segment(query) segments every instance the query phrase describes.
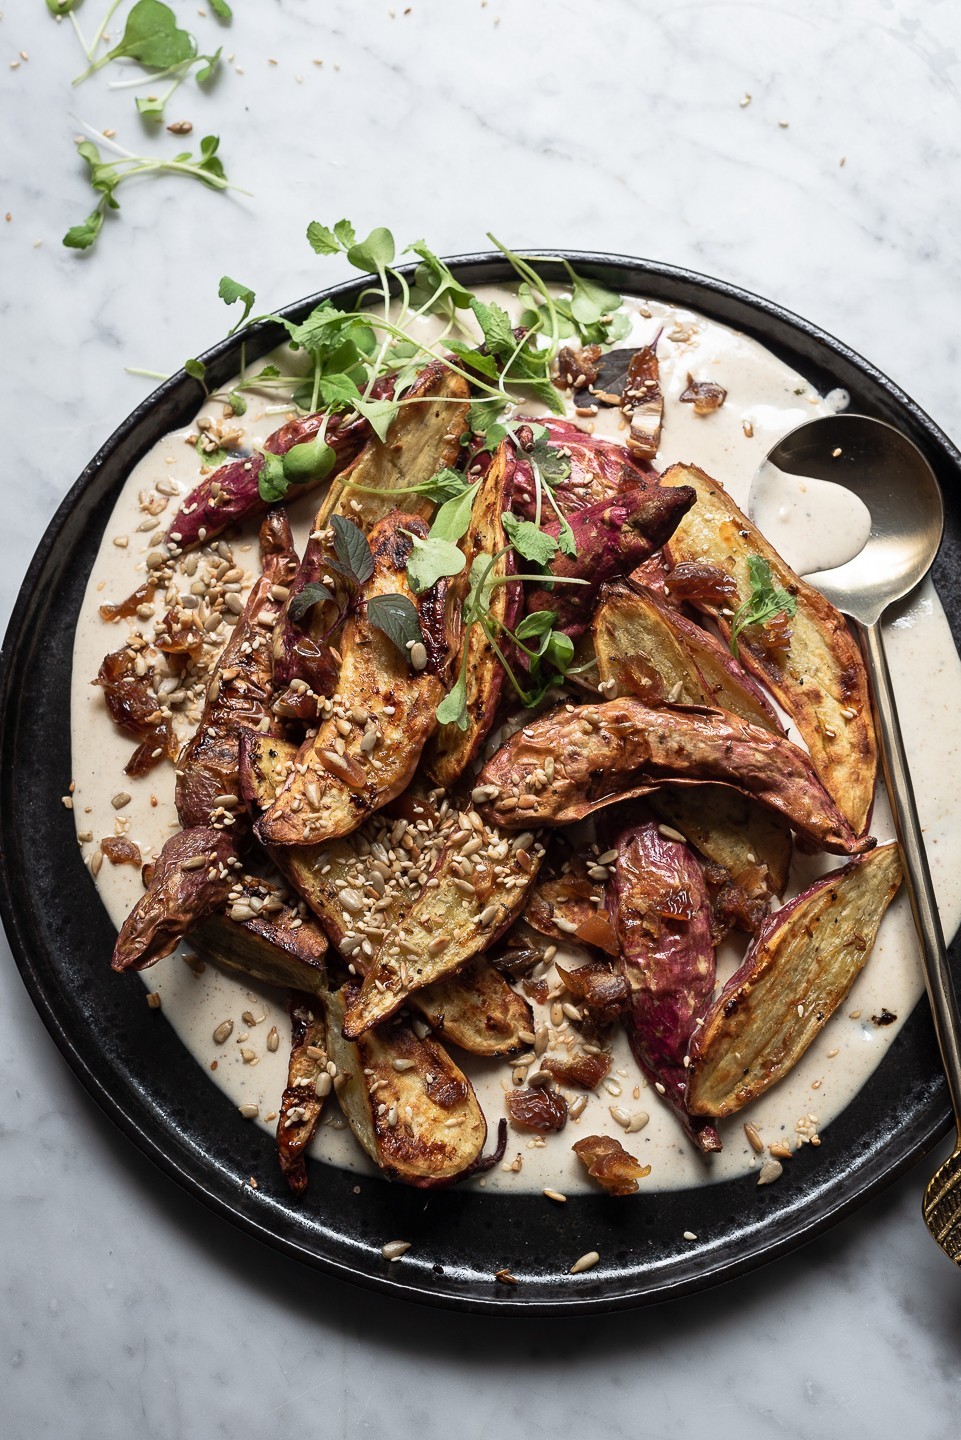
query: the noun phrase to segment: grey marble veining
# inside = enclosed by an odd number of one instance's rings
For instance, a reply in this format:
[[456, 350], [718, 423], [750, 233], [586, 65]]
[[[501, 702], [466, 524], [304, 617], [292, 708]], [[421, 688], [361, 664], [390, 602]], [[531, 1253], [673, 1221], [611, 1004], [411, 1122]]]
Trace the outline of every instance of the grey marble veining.
[[[175, 178], [130, 185], [92, 255], [64, 251], [59, 238], [91, 205], [70, 138], [83, 120], [138, 148], [131, 91], [112, 91], [104, 73], [71, 91], [82, 57], [66, 22], [57, 26], [39, 0], [8, 0], [0, 24], [0, 91], [5, 139], [0, 178], [0, 351], [5, 497], [0, 605], [5, 623], [30, 556], [58, 502], [102, 440], [151, 387], [123, 367], [167, 371], [223, 334], [228, 322], [215, 288], [222, 272], [255, 286], [264, 305], [280, 305], [342, 276], [337, 263], [314, 258], [303, 237], [307, 221], [350, 215], [360, 227], [386, 222], [404, 239], [425, 235], [442, 254], [484, 247], [487, 229], [516, 246], [583, 246], [640, 254], [717, 274], [783, 303], [843, 338], [895, 378], [955, 437], [959, 436], [961, 18], [951, 0], [638, 3], [499, 0], [414, 0], [410, 15], [378, 4], [243, 3], [231, 28], [177, 5], [205, 49], [220, 42], [234, 58], [209, 95], [183, 86], [170, 114], [220, 136], [228, 175], [251, 195], [217, 195]], [[402, 1306], [326, 1280], [275, 1255], [205, 1211], [138, 1155], [79, 1089], [33, 1011], [4, 947], [0, 960], [0, 1411], [4, 1436], [92, 1440], [305, 1434], [329, 1437], [603, 1433], [611, 1437], [827, 1440], [947, 1440], [957, 1434], [961, 1392], [961, 1278], [928, 1240], [918, 1213], [927, 1164], [801, 1253], [702, 1297], [619, 1317], [532, 1323], [455, 1316]], [[79, 18], [91, 30], [106, 0], [85, 0]]]

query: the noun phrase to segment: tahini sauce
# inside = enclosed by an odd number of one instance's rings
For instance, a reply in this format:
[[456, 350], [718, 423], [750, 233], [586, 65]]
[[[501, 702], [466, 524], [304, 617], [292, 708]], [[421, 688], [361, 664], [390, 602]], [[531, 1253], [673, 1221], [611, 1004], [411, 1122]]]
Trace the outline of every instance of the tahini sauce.
[[[820, 1131], [847, 1105], [876, 1066], [923, 991], [910, 910], [902, 891], [885, 917], [873, 954], [846, 1001], [790, 1076], [721, 1127], [724, 1151], [707, 1159], [694, 1153], [667, 1107], [640, 1076], [623, 1035], [615, 1040], [612, 1070], [577, 1121], [545, 1143], [511, 1131], [505, 1161], [523, 1157], [519, 1173], [499, 1167], [478, 1182], [493, 1190], [592, 1189], [569, 1146], [581, 1135], [610, 1132], [652, 1170], [643, 1189], [667, 1190], [749, 1173], [759, 1162], [742, 1133], [745, 1120], [757, 1126], [765, 1143]], [[677, 461], [694, 463], [722, 482], [744, 510], [755, 470], [774, 443], [805, 420], [845, 408], [843, 391], [822, 396], [757, 342], [703, 317], [657, 302], [627, 301], [633, 332], [621, 344], [651, 343], [656, 334], [666, 406], [659, 469]], [[104, 624], [97, 606], [122, 599], [142, 581], [152, 536], [139, 530], [138, 492], [172, 481], [186, 494], [198, 479], [197, 458], [184, 430], [168, 436], [135, 468], [121, 494], [92, 570], [75, 639], [71, 700], [75, 817], [88, 863], [101, 837], [113, 834], [117, 815], [110, 798], [125, 790], [133, 798], [120, 813], [146, 859], [178, 828], [169, 764], [136, 781], [121, 773], [134, 745], [110, 724], [100, 691], [90, 685], [104, 654], [125, 642], [128, 623]], [[953, 937], [961, 917], [961, 829], [952, 813], [952, 798], [961, 791], [961, 765], [956, 718], [961, 711], [961, 666], [934, 586], [927, 580], [900, 608], [888, 613], [886, 643], [945, 933]], [[271, 1129], [285, 1082], [289, 1028], [284, 995], [207, 965], [199, 977], [175, 955], [142, 974], [145, 985], [163, 998], [158, 1023], [170, 1022], [204, 1071], [237, 1104], [258, 1104], [259, 1122]], [[493, 1138], [511, 1077], [510, 1061], [479, 1062], [454, 1050], [455, 1059], [471, 1074]], [[373, 1170], [330, 1101], [312, 1153], [340, 1166], [368, 1173]], [[117, 927], [143, 891], [137, 871], [104, 862], [97, 879], [101, 898]], [[722, 384], [728, 395], [722, 409], [703, 417], [678, 399], [690, 375]], [[256, 446], [285, 419], [253, 396], [243, 423], [248, 447]], [[797, 857], [789, 895], [841, 862], [836, 856]], [[255, 524], [230, 540], [236, 560], [253, 579], [259, 566]], [[811, 549], [818, 525], [809, 526], [801, 566], [808, 571], [838, 563], [834, 551]], [[650, 1113], [645, 1129], [628, 1137], [610, 1116], [610, 1106]], [[784, 536], [767, 534], [790, 551], [792, 497], [772, 495]], [[894, 835], [886, 798], [879, 786], [872, 827], [880, 842]], [[317, 497], [295, 504], [291, 517], [302, 549]], [[719, 955], [719, 977], [726, 979], [744, 952], [740, 941]], [[595, 429], [618, 439], [617, 412], [600, 410]], [[214, 1045], [211, 1032], [227, 1017], [235, 1023], [225, 1045]], [[265, 1041], [272, 1024], [281, 1032], [281, 1048], [270, 1054]], [[880, 1029], [870, 1019], [886, 1008], [897, 1022]], [[510, 295], [493, 287], [481, 293], [511, 308]], [[152, 539], [164, 533], [178, 501], [173, 498]], [[254, 1049], [258, 1064], [244, 1064], [241, 1048]], [[242, 1012], [251, 1012], [257, 1024], [243, 1023]]]

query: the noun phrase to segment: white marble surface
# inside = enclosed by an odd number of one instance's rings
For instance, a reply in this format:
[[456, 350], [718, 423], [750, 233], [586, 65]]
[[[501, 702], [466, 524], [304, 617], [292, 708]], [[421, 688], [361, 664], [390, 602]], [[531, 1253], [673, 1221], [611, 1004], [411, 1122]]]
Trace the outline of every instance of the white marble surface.
[[[307, 221], [348, 215], [450, 253], [482, 246], [488, 227], [516, 246], [595, 246], [679, 262], [754, 288], [839, 334], [895, 378], [956, 437], [961, 437], [959, 344], [961, 17], [951, 0], [795, 0], [785, 3], [568, 4], [560, 0], [414, 0], [409, 16], [376, 3], [236, 0], [237, 20], [217, 37], [237, 59], [206, 98], [184, 88], [172, 114], [220, 134], [229, 176], [253, 194], [229, 199], [172, 179], [132, 185], [93, 255], [61, 249], [61, 233], [90, 208], [71, 140], [80, 118], [138, 145], [130, 91], [110, 92], [104, 75], [70, 91], [81, 57], [70, 29], [51, 20], [40, 0], [8, 0], [0, 28], [4, 147], [0, 176], [0, 303], [5, 505], [0, 590], [4, 623], [31, 553], [61, 496], [99, 443], [150, 387], [123, 367], [172, 368], [225, 330], [216, 281], [225, 272], [254, 285], [267, 304], [281, 304], [338, 277], [337, 264], [317, 261], [302, 238]], [[945, 1440], [957, 1434], [961, 1386], [961, 1278], [927, 1238], [918, 1214], [927, 1163], [849, 1221], [791, 1258], [703, 1297], [617, 1318], [532, 1324], [453, 1316], [387, 1302], [326, 1280], [274, 1255], [209, 1215], [138, 1156], [78, 1088], [36, 1017], [5, 951], [0, 958], [0, 1410], [5, 1437], [257, 1437], [290, 1430], [329, 1436], [557, 1435], [577, 1428], [616, 1436], [869, 1437]], [[206, 50], [218, 27], [181, 2]], [[86, 0], [80, 17], [91, 30], [106, 0]]]

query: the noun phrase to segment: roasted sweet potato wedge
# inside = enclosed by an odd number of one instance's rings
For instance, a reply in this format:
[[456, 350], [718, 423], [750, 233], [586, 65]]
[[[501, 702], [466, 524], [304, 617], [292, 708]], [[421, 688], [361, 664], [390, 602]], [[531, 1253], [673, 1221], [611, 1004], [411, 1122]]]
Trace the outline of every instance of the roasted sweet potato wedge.
[[[376, 904], [376, 928], [383, 934], [407, 915], [422, 886], [413, 859], [391, 867], [386, 861], [396, 824], [378, 814], [350, 836], [319, 846], [286, 848], [275, 853], [293, 886], [318, 916], [329, 939], [362, 977], [378, 950], [368, 957], [362, 947], [363, 939], [374, 934], [371, 911]], [[414, 992], [409, 1001], [437, 1033], [471, 1053], [491, 1058], [516, 1053], [525, 1043], [522, 1036], [531, 1034], [532, 1016], [529, 1005], [482, 955], [477, 955], [455, 976]], [[241, 766], [245, 796], [257, 811], [271, 802], [295, 756], [295, 747], [259, 734], [248, 734], [243, 741]], [[414, 825], [429, 815], [443, 823], [421, 792], [414, 792], [408, 806]], [[377, 889], [385, 874], [389, 877], [382, 896]], [[452, 813], [448, 829], [456, 823]]]
[[[532, 586], [527, 594], [527, 613], [551, 609], [556, 615], [555, 627], [575, 639], [589, 627], [600, 585], [616, 577], [625, 575], [663, 546], [695, 499], [695, 491], [678, 486], [670, 490], [654, 486], [623, 493], [610, 500], [590, 505], [570, 518], [578, 553], [574, 556], [556, 555], [550, 564], [550, 573], [560, 578], [588, 581], [582, 585], [565, 584], [551, 588]], [[560, 521], [542, 526], [546, 533], [559, 537]]]
[[674, 465], [661, 478], [665, 486], [693, 487], [698, 501], [678, 527], [667, 546], [671, 563], [694, 561], [715, 566], [735, 581], [738, 597], [722, 605], [702, 603], [727, 637], [730, 633], [730, 613], [750, 596], [748, 557], [757, 554], [768, 561], [776, 583], [797, 599], [788, 646], [774, 642], [762, 626], [749, 626], [741, 631], [737, 645], [743, 665], [763, 681], [794, 721], [809, 750], [816, 772], [857, 835], [868, 823], [876, 782], [877, 752], [866, 673], [859, 648], [842, 615], [825, 599], [793, 573], [717, 482], [695, 467]]
[[406, 915], [389, 931], [357, 997], [345, 1017], [345, 1034], [353, 1039], [392, 1015], [410, 996], [431, 984], [454, 974], [497, 939], [522, 911], [544, 852], [529, 833], [512, 839], [481, 824], [479, 829], [466, 825], [450, 833], [427, 883]]
[[695, 787], [666, 786], [649, 795], [647, 802], [659, 819], [683, 834], [706, 859], [724, 868], [735, 883], [741, 886], [749, 897], [761, 899], [782, 894], [787, 882], [793, 847], [790, 828], [783, 816], [750, 800], [729, 787], [703, 785]]
[[716, 1128], [690, 1116], [686, 1103], [688, 1071], [685, 1062], [694, 1030], [710, 1003], [715, 977], [715, 961], [706, 888], [699, 866], [686, 845], [665, 837], [651, 820], [619, 836], [614, 873], [609, 888], [609, 904], [620, 946], [619, 966], [631, 993], [624, 1019], [631, 1047], [640, 1068], [671, 1106], [693, 1143], [704, 1152], [718, 1151], [722, 1146]]
[[[618, 800], [644, 794], [664, 783], [698, 784], [708, 782], [727, 784], [781, 813], [796, 829], [821, 848], [839, 853], [858, 853], [875, 845], [871, 837], [857, 837], [819, 780], [807, 755], [790, 741], [723, 711], [669, 706], [652, 710], [638, 700], [625, 699], [571, 708], [561, 707], [532, 721], [506, 743], [481, 771], [480, 784], [494, 789], [496, 796], [479, 807], [487, 819], [506, 828], [569, 823]], [[554, 774], [549, 783], [540, 784], [547, 760]]]
[[290, 1001], [291, 1043], [287, 1084], [282, 1096], [276, 1133], [279, 1165], [293, 1192], [300, 1195], [306, 1190], [308, 1182], [305, 1153], [318, 1125], [332, 1082], [326, 1068], [328, 1058], [325, 1013], [316, 995], [294, 993]]
[[892, 842], [824, 877], [768, 920], [744, 962], [712, 1005], [692, 1044], [688, 1108], [696, 1115], [719, 1117], [730, 1115], [768, 1089], [794, 1066], [844, 998], [871, 953], [883, 914], [900, 885], [902, 874], [899, 847]]
[[281, 892], [269, 882], [246, 874], [236, 882], [224, 909], [207, 917], [191, 930], [191, 943], [209, 959], [261, 981], [322, 997], [327, 988], [326, 955], [328, 947], [327, 938], [316, 922], [303, 913], [306, 908]]
[[344, 1015], [355, 1002], [360, 987], [349, 985], [329, 996], [327, 1010], [329, 1051], [337, 1067], [336, 1088], [340, 1105], [357, 1140], [386, 1176], [420, 1188], [446, 1186], [476, 1168], [487, 1134], [487, 1125], [470, 1082], [436, 1040], [418, 1038], [411, 1026], [397, 1022], [366, 1033], [353, 1043], [342, 1035]]
[[[531, 419], [530, 424], [547, 427], [549, 448], [563, 453], [571, 462], [570, 475], [552, 480], [552, 491], [563, 513], [570, 515], [596, 503], [608, 501], [627, 491], [657, 486], [657, 474], [629, 453], [623, 446], [604, 438], [586, 433], [570, 421], [553, 417]], [[514, 512], [524, 519], [534, 520], [536, 512], [536, 492], [532, 468], [522, 451], [517, 458], [513, 503]]]
[[[259, 495], [259, 478], [264, 462], [261, 455], [253, 454], [232, 459], [199, 481], [181, 503], [167, 532], [166, 540], [184, 551], [214, 539], [233, 524], [267, 510], [267, 504]], [[335, 416], [328, 420], [325, 438], [336, 454], [336, 473], [353, 461], [371, 433], [369, 422], [358, 416], [346, 423], [343, 417]], [[264, 441], [264, 451], [283, 456], [295, 446], [315, 439], [326, 417], [324, 412], [291, 419]], [[314, 486], [300, 486], [300, 494]]]
[[252, 587], [244, 609], [223, 650], [208, 688], [203, 714], [194, 735], [181, 752], [177, 766], [176, 803], [181, 824], [186, 828], [216, 823], [230, 825], [246, 820], [238, 792], [238, 730], [251, 727], [276, 732], [277, 727], [269, 709], [272, 684], [271, 631], [283, 605], [271, 593], [277, 586], [286, 588], [295, 572], [297, 561], [288, 521], [282, 509], [272, 509], [265, 518], [260, 531], [261, 576]]
[[[368, 816], [403, 791], [415, 772], [423, 747], [436, 726], [436, 708], [444, 691], [440, 678], [426, 669], [418, 672], [384, 634], [369, 622], [365, 605], [360, 607], [344, 627], [342, 647], [343, 660], [338, 686], [341, 712], [324, 721], [300, 752], [295, 769], [255, 829], [264, 844], [289, 846], [316, 843], [349, 834]], [[378, 595], [399, 594], [414, 602], [405, 575], [411, 545], [410, 534], [427, 534], [423, 521], [395, 510], [371, 532], [374, 573], [362, 592], [365, 602]]]
[[[437, 783], [446, 787], [453, 785], [478, 753], [494, 722], [506, 674], [483, 625], [473, 624], [468, 637], [466, 658], [467, 726], [462, 730], [453, 724], [439, 726], [424, 755], [427, 772]], [[468, 562], [462, 575], [465, 583], [472, 563], [481, 555], [498, 556], [491, 569], [492, 579], [515, 573], [514, 553], [507, 546], [501, 515], [511, 508], [514, 467], [513, 450], [505, 440], [496, 449], [473, 504], [470, 528], [461, 544]], [[498, 638], [497, 625], [513, 628], [523, 603], [523, 584], [519, 583], [499, 585], [491, 593], [490, 615], [499, 643], [503, 649], [503, 637]], [[452, 626], [453, 653], [461, 655], [459, 616]], [[456, 594], [465, 588], [455, 584]]]
[[127, 917], [119, 933], [111, 963], [118, 972], [144, 969], [170, 954], [188, 931], [203, 918], [223, 905], [233, 884], [237, 862], [230, 834], [210, 827], [200, 827], [180, 832], [167, 841], [155, 863], [145, 868], [146, 891]]
[[622, 584], [605, 587], [592, 627], [599, 681], [615, 683], [619, 694], [632, 694], [654, 706], [670, 700], [675, 703], [716, 706], [778, 733], [784, 732], [767, 697], [715, 637], [691, 622], [650, 591], [638, 586]]
[[[349, 472], [333, 481], [316, 517], [315, 530], [325, 530], [333, 514], [344, 514], [368, 533], [399, 504], [404, 511], [429, 519], [434, 505], [426, 497], [392, 492], [422, 483], [456, 461], [468, 407], [468, 387], [464, 380], [437, 360], [428, 365], [402, 397], [400, 410], [387, 433], [386, 443], [372, 437]], [[384, 493], [371, 495], [370, 489]]]

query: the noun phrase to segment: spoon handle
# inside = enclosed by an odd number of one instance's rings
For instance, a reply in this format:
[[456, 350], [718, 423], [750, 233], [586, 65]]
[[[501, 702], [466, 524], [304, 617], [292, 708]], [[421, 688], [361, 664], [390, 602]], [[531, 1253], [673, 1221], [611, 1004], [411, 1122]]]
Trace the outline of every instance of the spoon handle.
[[961, 1137], [961, 1018], [946, 955], [943, 933], [929, 868], [887, 662], [880, 623], [862, 626], [868, 668], [872, 682], [884, 775], [905, 867], [905, 881], [921, 945], [923, 970], [955, 1118]]

